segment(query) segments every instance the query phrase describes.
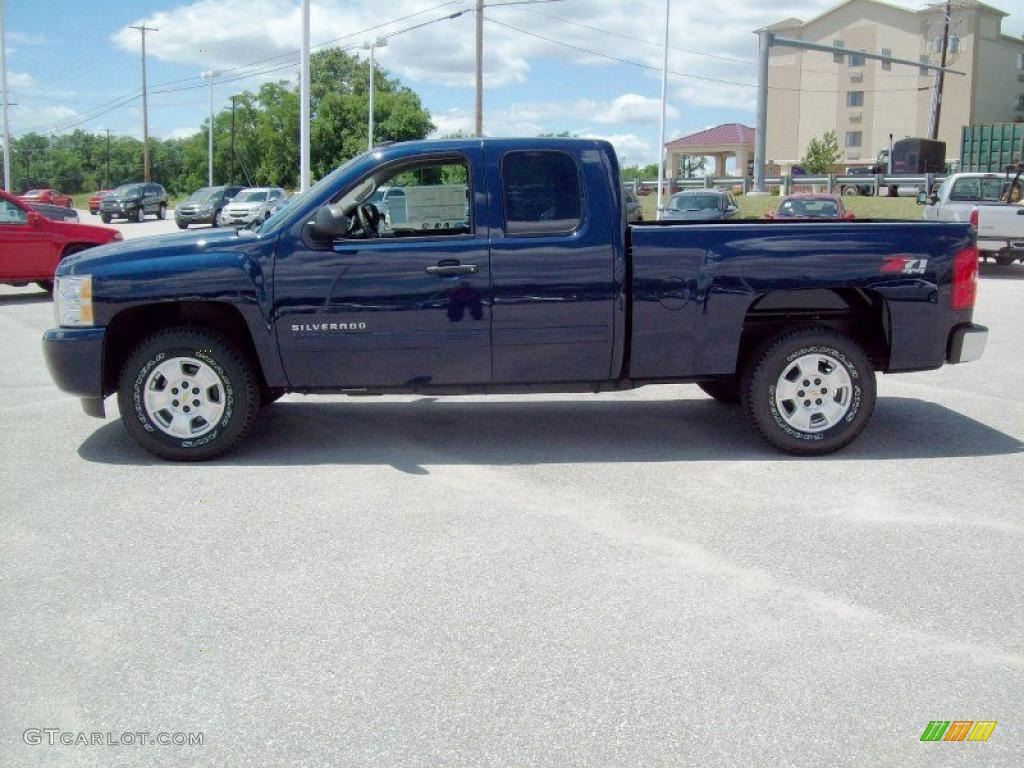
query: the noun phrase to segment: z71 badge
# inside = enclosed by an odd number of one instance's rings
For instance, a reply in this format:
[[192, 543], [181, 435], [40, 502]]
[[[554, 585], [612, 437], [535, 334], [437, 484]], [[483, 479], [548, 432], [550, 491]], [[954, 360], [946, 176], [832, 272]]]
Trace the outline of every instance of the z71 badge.
[[912, 257], [895, 256], [893, 257], [886, 257], [885, 261], [880, 270], [883, 273], [896, 273], [910, 275], [921, 275], [926, 273], [928, 263], [928, 259], [924, 259]]

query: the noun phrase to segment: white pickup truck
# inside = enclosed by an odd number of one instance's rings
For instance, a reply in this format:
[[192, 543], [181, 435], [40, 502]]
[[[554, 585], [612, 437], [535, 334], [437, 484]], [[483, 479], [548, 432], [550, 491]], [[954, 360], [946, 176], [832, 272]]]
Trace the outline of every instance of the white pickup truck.
[[922, 192], [918, 198], [918, 203], [925, 206], [923, 220], [968, 222], [974, 209], [978, 210], [978, 246], [980, 255], [984, 260], [992, 256], [999, 265], [1008, 265], [1019, 259], [1024, 259], [1024, 207], [1021, 203], [1020, 187], [1024, 184], [1024, 179], [1018, 180], [1010, 203], [1002, 202], [1007, 199], [1006, 192], [1011, 180], [1000, 174], [964, 173], [950, 176], [929, 196]]

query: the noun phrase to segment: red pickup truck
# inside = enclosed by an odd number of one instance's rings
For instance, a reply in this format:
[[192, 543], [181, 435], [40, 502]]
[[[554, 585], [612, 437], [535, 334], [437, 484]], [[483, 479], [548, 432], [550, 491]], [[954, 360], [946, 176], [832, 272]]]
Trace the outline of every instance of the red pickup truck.
[[52, 290], [54, 272], [58, 264], [64, 257], [87, 248], [123, 239], [119, 231], [109, 228], [57, 221], [44, 217], [17, 198], [0, 190], [0, 283], [19, 286], [34, 282], [47, 291]]
[[47, 188], [29, 190], [18, 198], [27, 203], [40, 203], [71, 208], [73, 203], [72, 198], [55, 190]]

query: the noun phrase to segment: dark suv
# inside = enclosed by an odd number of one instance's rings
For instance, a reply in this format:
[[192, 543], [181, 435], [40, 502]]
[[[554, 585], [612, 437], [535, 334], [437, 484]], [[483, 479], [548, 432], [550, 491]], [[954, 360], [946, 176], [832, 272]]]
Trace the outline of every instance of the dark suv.
[[217, 227], [217, 218], [220, 211], [244, 188], [240, 186], [217, 186], [202, 188], [193, 193], [188, 199], [175, 206], [175, 218], [177, 225], [180, 229], [185, 229], [191, 224], [210, 224]]
[[154, 214], [160, 219], [166, 218], [167, 204], [167, 195], [165, 189], [159, 184], [148, 182], [140, 182], [122, 185], [103, 198], [100, 204], [100, 214], [103, 222], [108, 223], [116, 217], [141, 222], [146, 214]]

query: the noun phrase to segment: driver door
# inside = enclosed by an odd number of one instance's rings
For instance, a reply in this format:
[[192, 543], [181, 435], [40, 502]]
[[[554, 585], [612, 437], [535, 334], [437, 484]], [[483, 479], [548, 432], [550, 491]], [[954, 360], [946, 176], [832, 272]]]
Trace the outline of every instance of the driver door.
[[403, 187], [410, 226], [395, 221], [383, 210], [378, 237], [365, 237], [359, 227], [326, 249], [317, 249], [300, 238], [282, 240], [276, 259], [274, 279], [276, 330], [282, 358], [291, 386], [328, 389], [351, 388], [414, 388], [432, 385], [482, 384], [491, 382], [490, 330], [492, 301], [488, 233], [483, 216], [486, 190], [481, 151], [473, 150], [455, 155], [419, 156], [401, 161], [385, 172], [374, 171], [378, 186]]

